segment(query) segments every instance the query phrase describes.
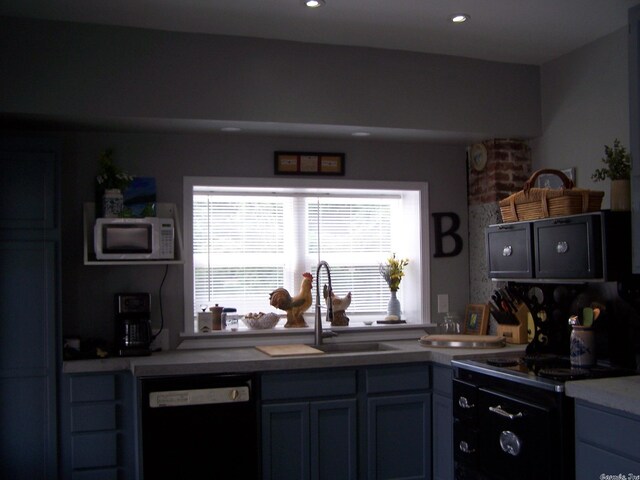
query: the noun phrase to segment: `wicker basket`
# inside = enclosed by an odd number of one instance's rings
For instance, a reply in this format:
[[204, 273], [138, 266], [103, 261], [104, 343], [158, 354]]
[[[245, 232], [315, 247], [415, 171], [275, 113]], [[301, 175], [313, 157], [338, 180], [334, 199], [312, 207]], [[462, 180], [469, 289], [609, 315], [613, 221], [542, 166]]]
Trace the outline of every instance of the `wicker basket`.
[[[592, 212], [600, 210], [604, 192], [575, 188], [572, 180], [559, 170], [547, 169], [542, 169], [535, 172], [525, 183], [522, 191], [517, 192], [499, 202], [503, 222], [509, 222], [522, 221]], [[531, 188], [540, 174], [552, 174], [558, 176], [563, 181], [563, 187], [559, 189], [543, 188]]]

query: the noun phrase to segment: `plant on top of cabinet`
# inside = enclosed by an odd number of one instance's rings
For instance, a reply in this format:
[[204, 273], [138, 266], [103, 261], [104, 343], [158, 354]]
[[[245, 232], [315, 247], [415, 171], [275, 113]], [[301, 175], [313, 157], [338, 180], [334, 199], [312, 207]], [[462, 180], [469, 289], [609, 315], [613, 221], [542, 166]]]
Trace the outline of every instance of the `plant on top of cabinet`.
[[102, 213], [104, 217], [118, 217], [122, 215], [123, 209], [123, 196], [122, 191], [128, 187], [134, 178], [115, 164], [113, 160], [113, 149], [109, 148], [100, 154], [99, 162], [100, 166], [100, 171], [96, 178], [96, 193], [97, 203], [102, 200]]
[[611, 209], [615, 211], [626, 211], [630, 210], [630, 186], [631, 156], [616, 137], [612, 147], [605, 145], [605, 156], [601, 160], [607, 167], [598, 169], [592, 174], [591, 178], [595, 181], [602, 181], [608, 178], [611, 180]]

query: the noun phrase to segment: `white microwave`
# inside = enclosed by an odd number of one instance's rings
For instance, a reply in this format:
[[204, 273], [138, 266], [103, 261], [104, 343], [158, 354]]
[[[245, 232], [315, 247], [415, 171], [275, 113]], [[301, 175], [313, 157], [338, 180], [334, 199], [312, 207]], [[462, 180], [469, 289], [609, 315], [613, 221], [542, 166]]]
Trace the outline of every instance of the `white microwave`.
[[97, 260], [174, 260], [174, 220], [169, 218], [146, 217], [144, 218], [97, 218], [94, 228], [94, 246]]

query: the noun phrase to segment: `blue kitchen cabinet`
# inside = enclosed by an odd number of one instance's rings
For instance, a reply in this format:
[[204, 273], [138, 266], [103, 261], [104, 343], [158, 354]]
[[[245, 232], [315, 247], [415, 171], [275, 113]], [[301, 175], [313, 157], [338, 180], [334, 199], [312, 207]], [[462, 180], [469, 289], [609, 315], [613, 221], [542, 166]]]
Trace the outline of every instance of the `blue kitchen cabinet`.
[[286, 372], [263, 374], [261, 391], [262, 403], [262, 478], [266, 480], [307, 479], [357, 479], [357, 428], [356, 370], [348, 370], [304, 372]]
[[264, 479], [383, 479], [398, 478], [431, 479], [431, 401], [429, 364], [411, 364], [363, 367], [356, 369], [342, 369], [264, 373], [261, 378], [262, 422], [262, 462]]
[[595, 479], [604, 478], [608, 475], [614, 478], [621, 474], [629, 478], [635, 478], [628, 475], [640, 475], [640, 416], [630, 414], [594, 405], [577, 399], [575, 406], [575, 437], [576, 479]]
[[452, 480], [454, 475], [453, 440], [452, 386], [452, 368], [435, 364], [432, 368], [433, 380], [432, 428], [433, 474], [433, 480]]
[[402, 365], [373, 366], [364, 369], [364, 383], [365, 397], [363, 417], [367, 422], [362, 426], [364, 442], [363, 449], [366, 460], [366, 475], [362, 478], [377, 479], [431, 479], [431, 409], [430, 370], [427, 364]]
[[0, 147], [0, 276], [0, 415], [2, 426], [0, 430], [0, 479], [54, 479], [58, 477], [56, 407], [59, 317], [59, 274], [58, 153], [55, 145], [30, 139], [14, 139], [0, 138]]
[[126, 480], [139, 478], [139, 470], [136, 425], [135, 383], [132, 374], [127, 372], [84, 374], [64, 374], [61, 381], [60, 423], [62, 474], [64, 479], [79, 480], [101, 479], [106, 480]]

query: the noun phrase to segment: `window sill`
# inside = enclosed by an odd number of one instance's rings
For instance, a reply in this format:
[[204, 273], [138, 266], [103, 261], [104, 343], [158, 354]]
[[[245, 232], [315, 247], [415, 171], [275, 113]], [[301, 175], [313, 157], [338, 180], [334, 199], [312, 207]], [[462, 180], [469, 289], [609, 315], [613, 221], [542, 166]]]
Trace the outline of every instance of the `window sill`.
[[[312, 322], [309, 327], [290, 329], [282, 327], [266, 330], [250, 330], [243, 326], [236, 331], [216, 331], [208, 334], [190, 333], [181, 333], [182, 341], [177, 349], [197, 349], [242, 347], [262, 345], [289, 344], [293, 343], [314, 344], [314, 330]], [[324, 332], [330, 330], [338, 335], [324, 340], [328, 343], [333, 343], [367, 341], [377, 340], [382, 341], [419, 338], [426, 333], [435, 333], [436, 324], [418, 324], [414, 323], [385, 325], [374, 324], [370, 325], [358, 324], [346, 327], [333, 327], [323, 325]]]

